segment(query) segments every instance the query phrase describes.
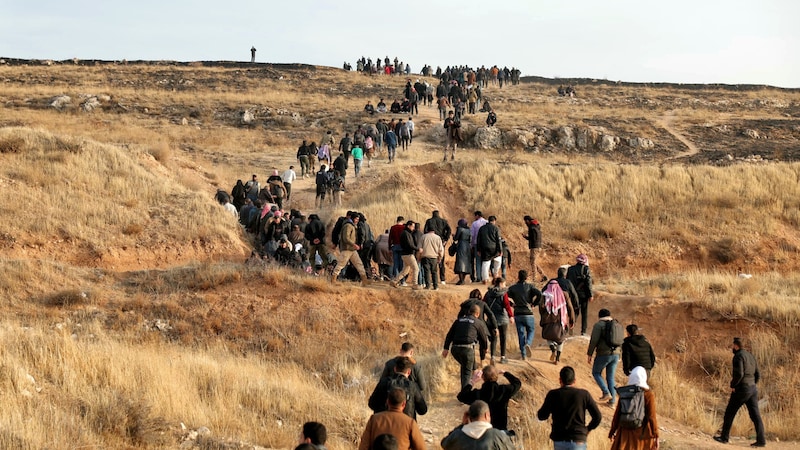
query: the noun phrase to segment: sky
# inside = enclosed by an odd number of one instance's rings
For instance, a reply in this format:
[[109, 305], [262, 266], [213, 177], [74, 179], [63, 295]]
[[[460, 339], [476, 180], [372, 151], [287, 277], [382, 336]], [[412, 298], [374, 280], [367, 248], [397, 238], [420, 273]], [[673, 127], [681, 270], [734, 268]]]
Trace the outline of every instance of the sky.
[[313, 64], [340, 67], [361, 57], [398, 57], [418, 73], [424, 64], [444, 67], [450, 65], [517, 67], [525, 74], [553, 78], [588, 78], [641, 82], [756, 84], [800, 88], [800, 0], [679, 0], [665, 1], [621, 0], [459, 0], [404, 0], [392, 2], [361, 0], [241, 0], [237, 1], [201, 0], [0, 0], [0, 57], [65, 60], [70, 58], [112, 60], [249, 61], [251, 45], [257, 48], [256, 62]]

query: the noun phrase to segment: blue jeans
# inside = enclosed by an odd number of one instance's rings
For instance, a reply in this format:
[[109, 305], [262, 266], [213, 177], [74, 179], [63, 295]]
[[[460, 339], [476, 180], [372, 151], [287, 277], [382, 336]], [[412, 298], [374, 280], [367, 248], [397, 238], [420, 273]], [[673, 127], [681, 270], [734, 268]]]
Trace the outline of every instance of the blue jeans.
[[[592, 370], [592, 374], [596, 382], [601, 389], [603, 395], [610, 394], [612, 398], [612, 401], [616, 401], [616, 394], [614, 377], [619, 360], [619, 355], [615, 354], [602, 356], [597, 356], [594, 361]], [[605, 369], [606, 373], [606, 379], [604, 380], [600, 373]]]
[[519, 316], [515, 316], [515, 321], [519, 342], [519, 346], [523, 357], [528, 357], [525, 347], [527, 345], [532, 345], [534, 340], [535, 318], [533, 315], [521, 315]]
[[554, 450], [586, 450], [587, 446], [586, 442], [564, 441], [556, 441], [552, 444], [554, 444]]
[[393, 245], [392, 247], [393, 259], [393, 263], [391, 276], [394, 280], [400, 272], [401, 272], [403, 268], [403, 264], [401, 256], [401, 245]]

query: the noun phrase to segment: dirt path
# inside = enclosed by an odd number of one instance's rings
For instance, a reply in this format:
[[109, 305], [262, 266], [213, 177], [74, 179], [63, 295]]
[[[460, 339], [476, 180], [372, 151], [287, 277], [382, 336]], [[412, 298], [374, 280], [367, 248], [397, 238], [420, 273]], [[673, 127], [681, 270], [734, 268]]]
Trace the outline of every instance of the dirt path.
[[656, 123], [686, 146], [688, 150], [673, 156], [666, 158], [666, 160], [673, 160], [692, 156], [700, 152], [699, 148], [692, 142], [682, 134], [672, 127], [675, 115], [674, 111], [667, 111]]

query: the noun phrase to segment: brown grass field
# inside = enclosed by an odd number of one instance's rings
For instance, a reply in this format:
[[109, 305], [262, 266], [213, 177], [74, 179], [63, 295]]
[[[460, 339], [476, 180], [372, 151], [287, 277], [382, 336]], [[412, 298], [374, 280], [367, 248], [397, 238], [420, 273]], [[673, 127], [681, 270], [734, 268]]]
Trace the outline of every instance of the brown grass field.
[[[244, 265], [253, 244], [236, 222], [213, 200], [213, 193], [255, 173], [262, 178], [293, 163], [300, 140], [318, 141], [328, 128], [338, 137], [376, 119], [360, 112], [367, 100], [399, 97], [406, 79], [399, 77], [367, 77], [330, 68], [292, 65], [112, 64], [47, 66], [34, 62], [0, 65], [0, 300], [0, 449], [161, 448], [294, 448], [302, 422], [315, 419], [328, 425], [330, 450], [355, 449], [370, 412], [366, 404], [381, 365], [408, 339], [418, 346], [419, 363], [429, 377], [431, 412], [418, 420], [431, 449], [459, 422], [464, 406], [457, 403], [457, 364], [439, 356], [443, 339], [460, 303], [474, 286], [455, 286], [449, 259], [448, 284], [435, 293], [341, 284], [279, 268]], [[730, 370], [729, 341], [742, 335], [760, 362], [762, 411], [771, 448], [798, 448], [800, 437], [800, 323], [800, 92], [766, 87], [645, 86], [582, 81], [573, 100], [555, 97], [555, 84], [539, 80], [485, 91], [498, 114], [501, 131], [597, 127], [622, 138], [645, 137], [655, 142], [650, 150], [583, 151], [547, 144], [531, 152], [512, 146], [479, 151], [468, 143], [452, 162], [441, 162], [441, 124], [433, 107], [421, 106], [413, 145], [391, 165], [379, 157], [358, 180], [350, 179], [342, 207], [314, 210], [313, 180], [296, 180], [291, 207], [332, 222], [347, 209], [362, 210], [377, 235], [400, 215], [423, 222], [435, 208], [452, 223], [478, 209], [495, 216], [513, 252], [512, 274], [527, 264], [522, 218], [527, 213], [542, 221], [545, 244], [544, 268], [549, 275], [582, 251], [589, 255], [598, 293], [589, 318], [606, 306], [622, 323], [638, 323], [660, 358], [651, 382], [657, 397], [663, 449], [724, 448], [710, 440], [722, 423]], [[502, 367], [523, 378], [524, 388], [509, 409], [522, 449], [549, 449], [549, 425], [534, 418], [546, 391], [557, 386], [558, 369], [549, 362], [538, 329], [533, 359], [521, 362], [515, 336], [509, 336], [510, 362]], [[586, 338], [569, 339], [563, 362], [577, 368], [580, 386], [600, 397], [585, 359]], [[733, 426], [734, 446], [748, 446], [754, 430], [743, 410]], [[590, 435], [589, 448], [605, 449], [612, 410], [604, 406], [602, 427]], [[467, 130], [482, 126], [483, 114], [464, 118]], [[72, 100], [58, 109], [49, 105], [61, 94]], [[244, 125], [239, 118], [244, 110], [254, 111], [254, 121]], [[87, 112], [83, 103], [96, 95], [100, 105]], [[626, 383], [620, 368], [616, 383]]]

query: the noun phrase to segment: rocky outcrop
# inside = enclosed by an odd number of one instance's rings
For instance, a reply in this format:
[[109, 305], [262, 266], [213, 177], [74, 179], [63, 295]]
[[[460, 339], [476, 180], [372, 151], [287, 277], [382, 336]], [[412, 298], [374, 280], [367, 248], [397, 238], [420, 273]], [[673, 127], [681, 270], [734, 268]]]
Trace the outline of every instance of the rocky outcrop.
[[71, 104], [71, 98], [66, 95], [60, 95], [53, 98], [49, 101], [49, 106], [53, 108], [61, 110], [67, 107]]
[[636, 137], [628, 139], [628, 145], [634, 149], [641, 150], [647, 150], [652, 149], [656, 146], [653, 141], [649, 139], [641, 137]]
[[501, 130], [496, 127], [483, 127], [477, 129], [475, 134], [474, 141], [476, 147], [482, 149], [490, 149], [501, 148], [503, 145], [503, 138]]
[[620, 138], [615, 136], [609, 135], [603, 135], [600, 140], [598, 147], [599, 150], [606, 152], [611, 152], [616, 149], [620, 142]]
[[556, 142], [558, 145], [567, 149], [574, 149], [576, 145], [575, 137], [573, 128], [565, 126], [562, 126], [556, 130]]

